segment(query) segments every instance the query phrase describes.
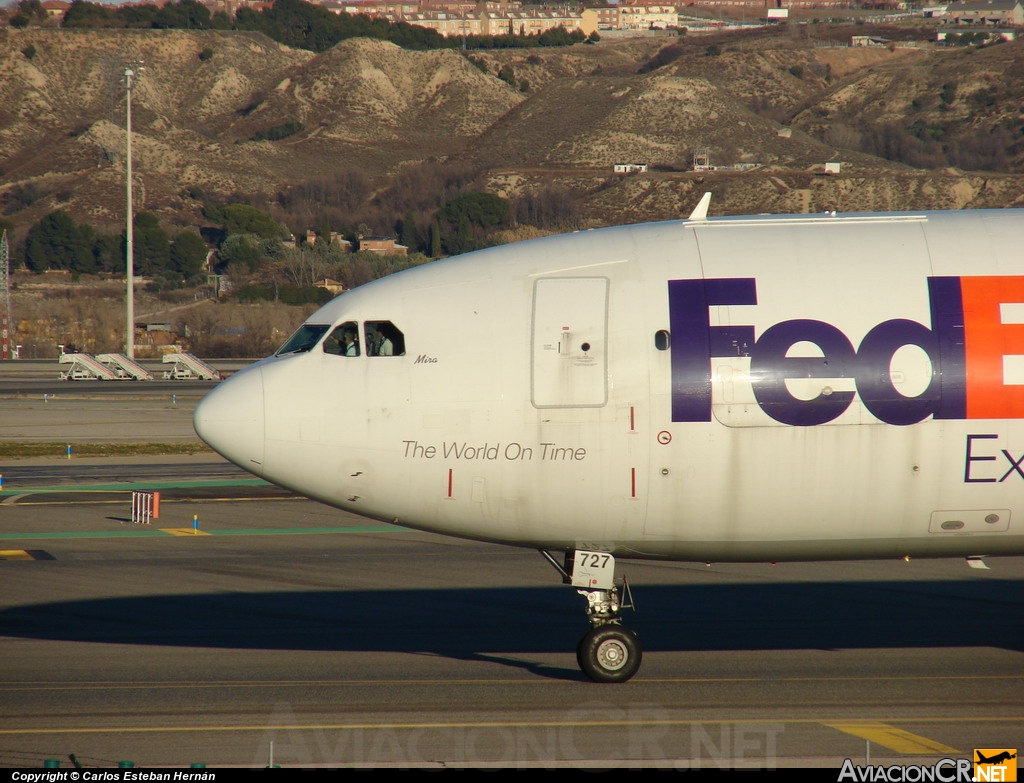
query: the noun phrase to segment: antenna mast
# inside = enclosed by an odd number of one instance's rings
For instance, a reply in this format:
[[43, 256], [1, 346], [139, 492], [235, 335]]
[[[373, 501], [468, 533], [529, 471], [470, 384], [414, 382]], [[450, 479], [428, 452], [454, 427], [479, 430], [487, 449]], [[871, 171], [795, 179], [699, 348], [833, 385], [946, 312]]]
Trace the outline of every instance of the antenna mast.
[[134, 302], [133, 217], [132, 168], [132, 92], [137, 72], [141, 70], [141, 65], [125, 65], [124, 73], [127, 91], [126, 110], [126, 278], [126, 306], [127, 316], [125, 346], [125, 355], [130, 359], [134, 359]]
[[0, 290], [2, 313], [2, 323], [0, 323], [0, 339], [3, 343], [0, 347], [0, 359], [6, 360], [12, 358], [11, 343], [11, 329], [12, 317], [10, 299], [10, 276], [9, 247], [6, 228], [0, 236]]

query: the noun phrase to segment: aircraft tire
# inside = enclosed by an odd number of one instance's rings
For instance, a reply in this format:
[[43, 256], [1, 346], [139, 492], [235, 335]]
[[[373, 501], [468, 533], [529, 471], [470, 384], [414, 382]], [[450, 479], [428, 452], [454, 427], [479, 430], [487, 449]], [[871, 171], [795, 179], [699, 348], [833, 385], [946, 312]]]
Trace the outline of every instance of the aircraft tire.
[[597, 682], [612, 683], [625, 682], [634, 676], [639, 669], [642, 658], [642, 651], [636, 634], [631, 630], [615, 623], [592, 628], [581, 639], [577, 649], [577, 660], [582, 671], [591, 679]]

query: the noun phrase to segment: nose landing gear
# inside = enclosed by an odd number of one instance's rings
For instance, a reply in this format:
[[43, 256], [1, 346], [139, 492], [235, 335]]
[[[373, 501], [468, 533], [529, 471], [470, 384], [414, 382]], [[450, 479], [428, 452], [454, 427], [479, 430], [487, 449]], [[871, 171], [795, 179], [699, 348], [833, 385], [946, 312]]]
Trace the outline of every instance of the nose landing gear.
[[582, 671], [593, 681], [609, 683], [625, 682], [636, 674], [642, 661], [642, 650], [635, 632], [621, 624], [621, 609], [635, 607], [627, 581], [623, 578], [621, 588], [625, 601], [620, 599], [620, 587], [614, 583], [614, 557], [608, 553], [578, 550], [566, 552], [564, 564], [559, 564], [549, 552], [540, 549], [542, 555], [563, 575], [563, 582], [581, 588], [576, 591], [587, 599], [586, 613], [592, 626], [582, 637], [577, 648], [577, 661]]
[[596, 682], [604, 682], [611, 683], [628, 681], [639, 669], [642, 658], [642, 651], [636, 635], [632, 630], [616, 623], [593, 627], [582, 637], [577, 648], [577, 660], [581, 669], [588, 677]]

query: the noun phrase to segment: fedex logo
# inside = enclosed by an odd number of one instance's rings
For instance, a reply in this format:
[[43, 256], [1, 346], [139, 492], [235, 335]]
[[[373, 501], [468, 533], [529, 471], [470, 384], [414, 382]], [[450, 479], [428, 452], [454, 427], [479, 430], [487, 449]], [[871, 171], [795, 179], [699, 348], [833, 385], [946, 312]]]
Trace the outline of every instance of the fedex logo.
[[[907, 319], [890, 319], [868, 330], [856, 348], [843, 332], [827, 322], [808, 319], [788, 320], [772, 325], [757, 336], [752, 325], [711, 326], [708, 309], [717, 305], [757, 305], [756, 278], [669, 280], [668, 284], [671, 343], [672, 420], [676, 422], [710, 422], [712, 415], [712, 357], [749, 356], [753, 393], [760, 408], [775, 421], [793, 426], [812, 426], [832, 421], [848, 409], [856, 396], [874, 417], [891, 425], [910, 425], [926, 419], [981, 419], [1024, 418], [1024, 276], [927, 277], [931, 326]], [[917, 346], [931, 361], [931, 381], [917, 397], [904, 396], [894, 385], [889, 370], [896, 351], [905, 346]], [[833, 391], [809, 400], [796, 398], [787, 390], [786, 379], [853, 379], [856, 391]], [[821, 350], [821, 357], [786, 356], [791, 347], [800, 342], [811, 342]]]

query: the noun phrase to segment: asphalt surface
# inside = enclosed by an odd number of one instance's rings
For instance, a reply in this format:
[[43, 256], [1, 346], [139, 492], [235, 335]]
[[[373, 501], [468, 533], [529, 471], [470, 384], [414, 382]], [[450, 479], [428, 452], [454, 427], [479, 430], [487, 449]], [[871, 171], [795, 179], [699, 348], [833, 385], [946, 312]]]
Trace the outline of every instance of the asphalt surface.
[[[536, 552], [451, 539], [370, 522], [260, 484], [213, 456], [70, 460], [63, 456], [5, 463], [0, 501], [0, 766], [40, 768], [47, 759], [109, 767], [129, 759], [139, 766], [265, 766], [405, 768], [486, 767], [616, 770], [812, 766], [838, 770], [847, 757], [857, 764], [931, 764], [942, 758], [970, 758], [974, 748], [1018, 748], [1024, 733], [1024, 558], [992, 558], [988, 572], [970, 569], [961, 561], [715, 565], [621, 562], [639, 608], [624, 617], [644, 645], [644, 663], [637, 677], [621, 686], [592, 684], [576, 668], [575, 646], [586, 625], [582, 600]], [[161, 516], [146, 525], [132, 523], [131, 492], [160, 486]], [[85, 435], [118, 429], [115, 407], [75, 413]], [[0, 441], [12, 425], [0, 398]], [[136, 423], [132, 437], [155, 441]]]
[[[106, 443], [140, 442], [199, 443], [191, 424], [191, 416], [198, 401], [217, 384], [213, 381], [156, 379], [151, 381], [61, 381], [59, 371], [67, 366], [54, 361], [0, 361], [0, 442], [54, 442], [56, 456], [66, 456], [67, 446], [83, 442]], [[227, 375], [245, 364], [220, 362], [216, 367]], [[159, 364], [148, 368], [158, 374]]]

